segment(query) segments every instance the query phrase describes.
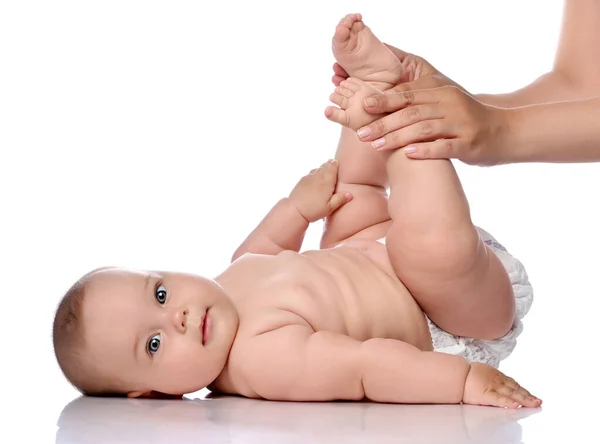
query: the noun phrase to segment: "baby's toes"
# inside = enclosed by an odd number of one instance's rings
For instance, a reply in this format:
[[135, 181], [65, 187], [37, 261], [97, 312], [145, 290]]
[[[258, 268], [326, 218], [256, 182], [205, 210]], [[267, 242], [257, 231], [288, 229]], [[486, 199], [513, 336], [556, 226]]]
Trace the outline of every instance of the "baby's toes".
[[338, 25], [349, 29], [352, 28], [353, 24], [357, 22], [362, 20], [362, 15], [358, 13], [350, 13], [343, 17], [340, 21]]
[[[349, 102], [351, 95], [347, 95], [342, 91], [339, 92], [341, 93], [335, 92], [330, 95], [330, 101], [335, 104], [337, 105], [344, 110], [348, 108]], [[337, 92], [337, 87], [336, 90]], [[348, 90], [343, 90], [346, 91]]]
[[350, 77], [340, 83], [340, 86], [347, 89], [351, 91], [355, 94], [368, 85], [356, 78]]
[[342, 45], [344, 44], [349, 40], [351, 32], [349, 27], [344, 25], [340, 23], [341, 24], [336, 27], [335, 32], [333, 39], [333, 40], [334, 45], [337, 49], [338, 45]]
[[350, 37], [351, 33], [351, 29], [353, 24], [355, 20], [354, 19], [353, 14], [349, 14], [340, 20], [339, 24], [336, 26], [334, 35], [333, 40], [334, 44], [343, 44], [347, 42]]
[[348, 123], [348, 115], [346, 111], [342, 109], [330, 106], [325, 109], [325, 115], [328, 120], [338, 123], [347, 127]]
[[347, 83], [345, 80], [340, 83], [340, 85], [335, 88], [334, 93], [341, 95], [347, 98], [350, 98], [355, 95], [355, 92], [351, 89], [346, 87]]
[[362, 16], [359, 14], [348, 14], [342, 19], [336, 27], [332, 42], [333, 44], [334, 50], [351, 51], [356, 44], [357, 39], [350, 37], [365, 27], [362, 24]]

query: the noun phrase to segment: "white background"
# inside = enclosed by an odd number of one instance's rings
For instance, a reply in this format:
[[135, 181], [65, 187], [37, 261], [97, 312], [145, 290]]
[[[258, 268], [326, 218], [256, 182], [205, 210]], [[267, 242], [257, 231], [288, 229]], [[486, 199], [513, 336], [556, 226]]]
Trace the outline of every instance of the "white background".
[[[18, 428], [50, 438], [61, 408], [78, 394], [65, 382], [55, 362], [50, 338], [54, 310], [63, 293], [81, 274], [101, 265], [180, 270], [212, 276], [227, 266], [233, 251], [280, 197], [286, 196], [300, 177], [333, 155], [340, 129], [322, 116], [332, 89], [330, 38], [339, 19], [348, 12], [360, 12], [380, 39], [421, 56], [473, 93], [509, 92], [525, 85], [551, 68], [559, 33], [562, 1], [348, 1], [291, 2], [113, 1], [4, 1], [0, 7], [0, 275], [4, 299], [0, 309], [2, 398], [11, 400], [7, 419]], [[471, 167], [455, 162], [470, 202], [475, 223], [492, 233], [526, 265], [535, 290], [535, 301], [514, 354], [500, 367], [545, 400], [545, 405], [593, 405], [599, 393], [592, 362], [596, 360], [596, 320], [599, 292], [597, 285], [600, 165], [514, 165], [490, 168]], [[317, 247], [321, 225], [310, 228], [304, 248]]]

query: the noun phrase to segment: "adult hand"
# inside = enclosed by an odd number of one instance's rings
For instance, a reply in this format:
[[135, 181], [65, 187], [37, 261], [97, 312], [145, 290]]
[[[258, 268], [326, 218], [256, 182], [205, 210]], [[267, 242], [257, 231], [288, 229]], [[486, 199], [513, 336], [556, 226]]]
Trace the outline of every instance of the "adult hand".
[[371, 114], [391, 113], [359, 129], [357, 133], [361, 141], [372, 142], [372, 146], [379, 151], [403, 148], [407, 156], [416, 159], [457, 158], [468, 164], [487, 166], [505, 163], [509, 123], [508, 110], [483, 104], [456, 86], [444, 86], [431, 89], [416, 90], [372, 96], [365, 99], [365, 106]]
[[[404, 148], [406, 155], [414, 159], [457, 158], [468, 164], [486, 166], [506, 163], [503, 151], [507, 147], [503, 141], [508, 127], [506, 113], [499, 108], [482, 104], [455, 82], [443, 74], [423, 58], [386, 44], [401, 62], [404, 72], [401, 83], [388, 90], [382, 95], [376, 95], [365, 98], [364, 109], [371, 114], [389, 114], [358, 130], [359, 140], [366, 142], [373, 142], [374, 148], [382, 150]], [[333, 84], [337, 85], [349, 76], [342, 67], [335, 63], [334, 68]]]

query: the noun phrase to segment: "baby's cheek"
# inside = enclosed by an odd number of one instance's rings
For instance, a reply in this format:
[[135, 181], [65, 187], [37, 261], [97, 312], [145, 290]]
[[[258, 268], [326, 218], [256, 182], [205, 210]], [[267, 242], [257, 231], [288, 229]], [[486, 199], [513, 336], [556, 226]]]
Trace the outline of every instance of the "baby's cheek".
[[209, 354], [199, 341], [195, 341], [191, 339], [186, 338], [170, 350], [169, 361], [169, 365], [174, 368], [174, 370], [183, 375], [187, 373], [197, 373], [199, 367], [210, 361]]

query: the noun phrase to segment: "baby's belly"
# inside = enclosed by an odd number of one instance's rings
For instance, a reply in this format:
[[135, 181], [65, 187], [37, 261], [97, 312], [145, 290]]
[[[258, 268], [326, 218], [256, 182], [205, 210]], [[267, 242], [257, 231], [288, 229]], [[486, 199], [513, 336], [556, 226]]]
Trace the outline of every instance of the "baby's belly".
[[385, 245], [371, 240], [357, 239], [345, 242], [330, 250], [322, 250], [304, 253], [316, 264], [320, 272], [316, 273], [314, 282], [319, 285], [309, 287], [311, 291], [318, 293], [318, 297], [312, 297], [314, 303], [307, 307], [316, 329], [331, 329], [331, 325], [340, 332], [362, 341], [372, 338], [386, 338], [402, 340], [424, 350], [432, 350], [431, 339], [424, 314], [408, 290], [397, 277], [390, 263]]

